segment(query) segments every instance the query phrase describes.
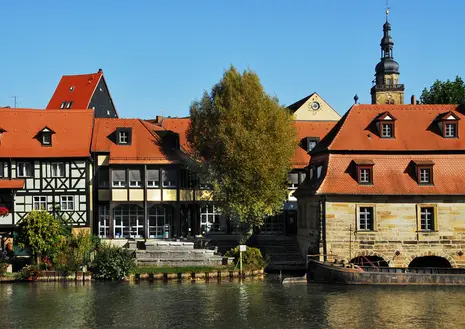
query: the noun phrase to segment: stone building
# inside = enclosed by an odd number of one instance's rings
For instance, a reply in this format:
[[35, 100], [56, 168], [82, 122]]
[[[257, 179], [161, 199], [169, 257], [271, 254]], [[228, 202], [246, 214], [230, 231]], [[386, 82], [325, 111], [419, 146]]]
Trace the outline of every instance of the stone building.
[[371, 90], [373, 105], [354, 104], [335, 126], [312, 151], [306, 180], [295, 193], [298, 199], [298, 240], [302, 253], [327, 261], [342, 260], [358, 263], [372, 262], [376, 264], [402, 267], [428, 266], [465, 267], [465, 178], [462, 173], [465, 159], [465, 143], [464, 108], [456, 105], [417, 105], [413, 96], [411, 105], [403, 105], [403, 85], [398, 84], [399, 66], [393, 59], [392, 52], [393, 43], [389, 32], [391, 27], [387, 19], [384, 25], [384, 36], [381, 42], [382, 56], [380, 63], [376, 67], [376, 84]]

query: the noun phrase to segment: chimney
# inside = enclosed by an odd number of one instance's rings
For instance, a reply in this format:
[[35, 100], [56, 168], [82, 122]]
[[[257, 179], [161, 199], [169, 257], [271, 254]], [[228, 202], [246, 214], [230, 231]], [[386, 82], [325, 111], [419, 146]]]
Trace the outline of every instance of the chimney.
[[417, 103], [416, 97], [417, 96], [413, 95], [411, 97], [411, 103], [412, 105], [416, 105]]
[[155, 123], [161, 125], [163, 120], [163, 116], [161, 115], [157, 115], [156, 118]]

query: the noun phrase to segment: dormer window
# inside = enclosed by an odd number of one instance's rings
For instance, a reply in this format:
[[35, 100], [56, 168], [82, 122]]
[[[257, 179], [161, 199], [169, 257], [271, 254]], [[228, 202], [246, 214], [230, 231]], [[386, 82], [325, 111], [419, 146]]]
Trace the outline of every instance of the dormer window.
[[48, 127], [44, 127], [38, 134], [36, 137], [40, 142], [42, 145], [43, 146], [52, 146], [52, 135], [56, 133]]
[[360, 160], [354, 160], [355, 164], [356, 164], [357, 182], [362, 185], [369, 185], [373, 184], [373, 170], [374, 162], [371, 160], [367, 160], [364, 159]]
[[376, 127], [377, 127], [380, 139], [381, 138], [395, 138], [395, 117], [393, 116], [388, 112], [383, 112], [375, 118]]
[[414, 161], [416, 168], [416, 175], [417, 181], [419, 185], [432, 185], [433, 183], [433, 170], [434, 162], [430, 160], [416, 160], [418, 161]]
[[69, 101], [68, 103], [67, 101], [66, 108], [66, 109], [70, 109], [73, 103], [73, 101]]
[[460, 119], [458, 116], [451, 111], [449, 111], [438, 116], [436, 120], [443, 137], [446, 138], [457, 138], [458, 136], [458, 122]]
[[118, 145], [129, 145], [131, 144], [132, 136], [132, 132], [131, 128], [117, 128], [116, 133], [116, 141]]
[[60, 109], [70, 109], [73, 103], [73, 101], [63, 101], [60, 106]]

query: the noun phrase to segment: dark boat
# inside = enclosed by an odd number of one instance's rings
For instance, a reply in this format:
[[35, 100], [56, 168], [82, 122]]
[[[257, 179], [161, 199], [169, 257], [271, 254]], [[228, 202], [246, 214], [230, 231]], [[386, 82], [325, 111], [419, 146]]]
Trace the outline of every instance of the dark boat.
[[308, 260], [307, 278], [308, 282], [351, 284], [365, 284], [388, 285], [465, 285], [465, 269], [459, 268], [434, 268], [430, 267], [424, 268], [400, 268], [388, 267], [366, 266], [359, 266], [352, 264], [347, 265], [328, 263], [312, 260]]

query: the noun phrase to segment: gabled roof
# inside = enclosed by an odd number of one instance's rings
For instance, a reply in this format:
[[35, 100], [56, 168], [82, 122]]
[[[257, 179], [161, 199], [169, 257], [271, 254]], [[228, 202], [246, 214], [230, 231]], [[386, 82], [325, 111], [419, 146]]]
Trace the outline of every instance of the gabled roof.
[[[463, 173], [465, 170], [465, 155], [418, 155], [414, 156], [410, 155], [366, 155], [365, 158], [374, 163], [373, 178], [373, 185], [366, 185], [360, 184], [351, 176], [350, 165], [353, 160], [353, 155], [347, 154], [330, 154], [326, 174], [321, 184], [317, 190], [317, 194], [352, 195], [465, 195], [465, 177]], [[412, 170], [409, 165], [412, 161], [423, 163], [423, 161], [427, 163], [434, 162], [434, 185], [419, 185]], [[363, 159], [363, 156], [357, 155], [357, 159]]]
[[286, 107], [293, 113], [297, 110], [309, 99], [316, 94], [315, 92], [311, 94], [290, 105]]
[[[317, 137], [323, 139], [330, 130], [335, 126], [336, 122], [334, 121], [294, 121], [297, 131], [297, 136], [299, 141], [306, 137]], [[295, 153], [292, 159], [292, 164], [293, 168], [305, 168], [308, 164], [310, 160], [310, 155], [301, 146], [297, 146]]]
[[[374, 105], [354, 104], [327, 136], [317, 145], [312, 154], [327, 151], [349, 151], [353, 152], [380, 151], [431, 151], [448, 150], [461, 151], [465, 150], [465, 138], [443, 138], [435, 123], [435, 119], [441, 114], [449, 111], [459, 118], [464, 117], [459, 106], [455, 105]], [[380, 138], [373, 129], [372, 122], [381, 114], [387, 111], [396, 118], [395, 138], [389, 139]], [[465, 125], [458, 125], [458, 136], [465, 136]]]
[[[161, 127], [139, 119], [98, 118], [95, 121], [92, 143], [92, 152], [109, 153], [109, 160], [110, 164], [169, 164], [179, 161], [179, 157], [171, 148], [165, 147], [162, 137], [157, 134], [166, 130]], [[120, 145], [116, 144], [116, 128], [131, 128], [132, 136], [130, 145]]]
[[103, 73], [100, 69], [98, 72], [89, 74], [75, 75], [63, 75], [51, 99], [46, 108], [47, 109], [60, 109], [62, 102], [68, 102], [72, 101], [72, 105], [71, 109], [88, 109], [91, 100], [95, 90], [100, 80], [103, 79]]
[[[14, 109], [8, 109], [2, 108], [0, 111], [0, 120], [3, 128], [7, 131], [2, 134], [0, 145], [0, 158], [52, 158], [75, 157], [89, 157], [92, 131], [93, 117], [93, 111], [89, 109], [68, 111], [56, 110]], [[52, 145], [44, 148], [41, 143], [36, 137], [37, 135], [45, 126], [54, 132]]]

